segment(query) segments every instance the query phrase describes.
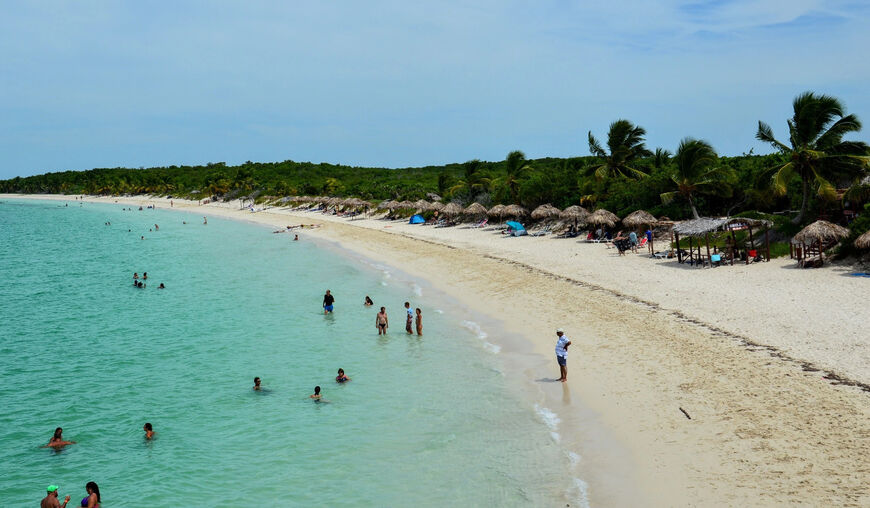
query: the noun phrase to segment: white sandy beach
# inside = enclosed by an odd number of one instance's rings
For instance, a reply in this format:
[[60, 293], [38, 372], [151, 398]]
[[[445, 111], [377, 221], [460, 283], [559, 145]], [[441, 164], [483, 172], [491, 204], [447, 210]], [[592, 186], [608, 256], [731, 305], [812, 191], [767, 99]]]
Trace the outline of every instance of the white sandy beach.
[[[494, 231], [460, 227], [438, 228], [372, 219], [347, 219], [319, 213], [273, 209], [255, 213], [239, 209], [238, 203], [209, 204], [173, 200], [176, 209], [273, 225], [322, 224], [322, 228], [297, 231], [301, 238], [318, 237], [425, 279], [471, 308], [499, 320], [530, 343], [527, 365], [510, 374], [523, 377], [547, 406], [558, 412], [565, 445], [582, 455], [594, 445], [595, 433], [583, 431], [589, 408], [625, 449], [635, 467], [628, 474], [639, 487], [640, 502], [646, 506], [775, 506], [801, 504], [816, 506], [870, 506], [870, 391], [870, 328], [866, 303], [870, 290], [870, 279], [846, 276], [852, 267], [837, 265], [811, 270], [798, 270], [790, 260], [702, 269], [632, 254], [621, 257], [605, 246], [549, 237], [506, 238]], [[621, 492], [616, 479], [592, 474], [589, 495], [594, 506], [630, 505], [638, 501]], [[569, 355], [569, 383], [550, 382], [558, 373], [553, 356], [554, 328], [563, 327], [574, 342]], [[168, 199], [93, 197], [87, 201], [169, 207]], [[607, 459], [586, 455], [584, 459], [608, 472]], [[33, 196], [27, 198], [73, 201], [73, 196]], [[841, 384], [830, 373], [858, 385]], [[0, 199], [26, 197], [3, 194]]]

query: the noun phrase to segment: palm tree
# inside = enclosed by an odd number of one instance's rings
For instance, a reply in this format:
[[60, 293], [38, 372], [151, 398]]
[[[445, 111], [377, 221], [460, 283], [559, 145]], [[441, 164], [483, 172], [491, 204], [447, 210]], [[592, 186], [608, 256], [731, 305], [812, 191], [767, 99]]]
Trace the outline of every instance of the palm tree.
[[660, 168], [669, 162], [672, 155], [668, 150], [658, 147], [655, 151], [653, 157], [653, 163], [655, 168]]
[[523, 177], [531, 168], [526, 159], [525, 154], [521, 151], [517, 150], [509, 153], [506, 158], [505, 163], [505, 175], [502, 180], [502, 182], [508, 190], [513, 204], [519, 204], [519, 186]]
[[626, 119], [619, 119], [610, 125], [607, 144], [609, 151], [609, 155], [589, 131], [588, 140], [590, 152], [595, 156], [604, 159], [603, 163], [593, 167], [595, 176], [600, 179], [613, 175], [620, 175], [624, 177], [644, 178], [647, 174], [630, 166], [633, 162], [640, 158], [653, 155], [644, 145], [644, 138], [646, 131], [641, 126], [636, 126]]
[[463, 191], [468, 191], [469, 197], [473, 197], [477, 192], [484, 192], [488, 191], [491, 181], [489, 178], [485, 177], [481, 170], [482, 170], [483, 163], [478, 159], [474, 159], [468, 161], [463, 164], [463, 169], [464, 177], [448, 190], [452, 193]]
[[676, 167], [671, 177], [675, 190], [660, 194], [661, 199], [664, 204], [669, 204], [678, 196], [683, 198], [689, 203], [694, 219], [699, 218], [695, 200], [698, 194], [718, 195], [724, 197], [730, 196], [732, 190], [731, 185], [734, 175], [732, 170], [715, 165], [718, 157], [712, 146], [707, 141], [685, 138], [681, 142], [674, 157]]
[[843, 141], [843, 135], [861, 130], [861, 123], [855, 115], [846, 115], [843, 105], [834, 97], [806, 92], [793, 99], [794, 116], [788, 120], [790, 146], [775, 139], [771, 127], [759, 120], [756, 138], [770, 144], [785, 156], [786, 161], [768, 169], [775, 194], [785, 194], [788, 183], [797, 175], [802, 181], [802, 203], [800, 213], [791, 221], [796, 224], [803, 222], [807, 213], [811, 187], [815, 187], [820, 196], [835, 198], [836, 194], [832, 179], [846, 179], [853, 180], [864, 172], [868, 165], [868, 145], [859, 141]]

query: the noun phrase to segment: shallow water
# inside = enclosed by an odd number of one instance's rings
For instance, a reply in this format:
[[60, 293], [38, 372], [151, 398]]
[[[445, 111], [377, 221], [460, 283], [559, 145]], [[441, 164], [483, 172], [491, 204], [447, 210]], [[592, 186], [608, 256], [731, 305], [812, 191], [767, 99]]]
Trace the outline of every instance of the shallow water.
[[[576, 501], [583, 486], [567, 472], [569, 461], [543, 412], [506, 384], [498, 349], [466, 312], [385, 268], [359, 262], [307, 241], [293, 242], [290, 234], [272, 234], [260, 227], [228, 221], [163, 210], [121, 211], [125, 206], [7, 200], [0, 205], [0, 403], [0, 488], [5, 506], [34, 505], [44, 494], [44, 486], [55, 482], [76, 501], [85, 495], [84, 484], [92, 480], [100, 484], [104, 506], [145, 506], [264, 505], [279, 502], [294, 505], [402, 506], [543, 505]], [[424, 309], [424, 337], [408, 337], [404, 332], [404, 300]], [[375, 310], [361, 305], [366, 293], [390, 314], [391, 332], [379, 339], [374, 326]], [[41, 448], [58, 425], [64, 427], [64, 437], [78, 443], [58, 452]], [[324, 317], [319, 306], [328, 287], [336, 297], [336, 313]], [[132, 272], [149, 272], [148, 288], [135, 290], [131, 283]], [[146, 443], [141, 428], [145, 421], [153, 423], [158, 438]], [[315, 404], [307, 397], [318, 384], [329, 404]], [[342, 386], [333, 381], [338, 366], [354, 380]], [[255, 374], [263, 379], [264, 394], [250, 390]]]

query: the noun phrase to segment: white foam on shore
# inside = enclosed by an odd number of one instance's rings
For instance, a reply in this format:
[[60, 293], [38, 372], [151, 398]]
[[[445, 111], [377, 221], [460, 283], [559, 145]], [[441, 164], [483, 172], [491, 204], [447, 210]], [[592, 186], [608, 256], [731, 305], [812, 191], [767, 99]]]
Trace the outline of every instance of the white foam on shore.
[[535, 411], [549, 429], [551, 436], [557, 444], [560, 440], [560, 436], [558, 432], [558, 425], [561, 420], [557, 415], [546, 407], [542, 407], [536, 404], [535, 407]]
[[501, 347], [486, 341], [488, 334], [484, 331], [483, 331], [478, 323], [472, 321], [464, 320], [460, 325], [465, 328], [475, 335], [477, 338], [482, 340], [484, 348], [489, 351], [496, 354], [501, 351]]
[[444, 314], [444, 311], [440, 309], [434, 309], [434, 312], [438, 314]]
[[574, 487], [568, 491], [577, 491], [575, 492], [569, 492], [569, 495], [576, 496], [576, 501], [577, 505], [583, 508], [590, 508], [590, 505], [588, 497], [588, 484], [581, 479], [576, 477], [573, 479], [574, 483]]
[[422, 297], [423, 293], [422, 291], [422, 287], [415, 283], [412, 283], [412, 289], [414, 294], [418, 297]]

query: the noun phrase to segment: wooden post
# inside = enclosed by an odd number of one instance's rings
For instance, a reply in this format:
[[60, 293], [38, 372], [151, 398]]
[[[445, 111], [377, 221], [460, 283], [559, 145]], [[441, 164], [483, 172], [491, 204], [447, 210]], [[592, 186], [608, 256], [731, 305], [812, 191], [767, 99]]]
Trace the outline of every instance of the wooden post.
[[[712, 267], [712, 262], [710, 256], [709, 234], [710, 233], [705, 233], [705, 238], [707, 255], [707, 259], [710, 264], [711, 269]], [[699, 249], [700, 251], [700, 246]]]
[[682, 263], [682, 261], [679, 242], [679, 236], [672, 228], [672, 233], [676, 238], [676, 249], [677, 253], [678, 263]]
[[736, 249], [736, 237], [732, 227], [729, 224], [729, 230], [731, 234], [732, 239], [731, 246], [731, 263], [730, 261], [731, 266], [733, 266], [736, 253], [735, 251]]
[[652, 224], [649, 225], [650, 236], [649, 243], [649, 247], [651, 254], [655, 254], [654, 245], [654, 228]]
[[770, 260], [770, 251], [769, 232], [769, 228], [765, 230], [765, 235], [766, 257], [766, 261], [769, 262]]

